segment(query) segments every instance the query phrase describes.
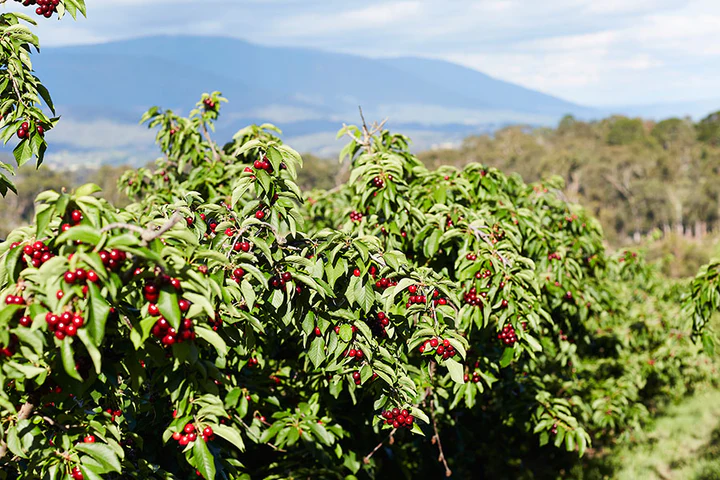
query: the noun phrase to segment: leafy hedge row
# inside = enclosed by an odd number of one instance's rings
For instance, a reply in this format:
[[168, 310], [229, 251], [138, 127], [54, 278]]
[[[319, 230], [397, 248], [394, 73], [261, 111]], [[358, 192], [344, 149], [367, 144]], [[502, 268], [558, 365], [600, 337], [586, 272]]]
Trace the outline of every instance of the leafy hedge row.
[[653, 404], [676, 396], [714, 368], [699, 359], [676, 307], [679, 295], [633, 254], [607, 255], [598, 223], [579, 207], [565, 202], [556, 181], [526, 186], [520, 179], [473, 163], [460, 171], [448, 167], [428, 172], [408, 150], [408, 138], [375, 128], [347, 128], [353, 139], [343, 153], [352, 169], [350, 182], [330, 192], [302, 193], [293, 181], [302, 158], [279, 140], [272, 125], [247, 127], [222, 147], [209, 136], [223, 97], [205, 94], [187, 119], [153, 107], [145, 116], [163, 153], [155, 168], [127, 172], [120, 183], [138, 202], [119, 210], [95, 195], [95, 186], [39, 195], [35, 224], [14, 231], [1, 247], [0, 369], [0, 478], [267, 478], [344, 478], [415, 474], [421, 470], [496, 478], [563, 466], [568, 452], [583, 454], [592, 443], [613, 438], [641, 425]]

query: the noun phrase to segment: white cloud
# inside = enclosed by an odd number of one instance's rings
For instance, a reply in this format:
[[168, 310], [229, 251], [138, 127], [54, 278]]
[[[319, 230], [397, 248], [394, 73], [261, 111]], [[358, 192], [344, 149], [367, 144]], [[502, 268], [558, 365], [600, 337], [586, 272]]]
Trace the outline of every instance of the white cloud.
[[[265, 44], [312, 47], [373, 56], [417, 55], [457, 61], [497, 77], [586, 104], [600, 103], [649, 102], [714, 96], [720, 75], [720, 2], [713, 0], [370, 0], [362, 4], [316, 0], [103, 0], [88, 3], [88, 20], [41, 21], [38, 30], [42, 45], [89, 43], [158, 33], [230, 35]], [[12, 1], [13, 9], [24, 8]]]
[[64, 117], [53, 130], [47, 134], [51, 144], [54, 137], [61, 139], [62, 143], [71, 146], [84, 149], [119, 149], [125, 147], [135, 147], [139, 145], [153, 145], [155, 133], [144, 126], [114, 122], [110, 120], [81, 121], [71, 118]]
[[271, 22], [270, 26], [273, 31], [284, 36], [291, 35], [300, 37], [339, 32], [344, 32], [377, 28], [397, 23], [399, 19], [411, 18], [420, 14], [424, 10], [420, 1], [396, 1], [349, 10], [329, 12], [301, 14], [284, 18], [277, 22]]

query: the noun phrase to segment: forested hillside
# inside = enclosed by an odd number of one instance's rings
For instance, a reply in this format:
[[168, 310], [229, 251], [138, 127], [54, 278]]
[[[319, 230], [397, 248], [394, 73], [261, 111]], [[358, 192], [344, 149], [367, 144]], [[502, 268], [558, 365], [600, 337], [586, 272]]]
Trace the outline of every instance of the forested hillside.
[[[672, 118], [657, 123], [617, 116], [594, 122], [584, 122], [567, 115], [555, 129], [516, 126], [503, 129], [492, 135], [468, 137], [459, 149], [448, 149], [426, 152], [420, 156], [426, 164], [434, 166], [449, 164], [458, 166], [476, 162], [495, 166], [505, 171], [519, 173], [525, 181], [545, 180], [555, 175], [562, 177], [565, 183], [564, 193], [569, 201], [576, 201], [588, 208], [600, 219], [609, 241], [617, 245], [639, 241], [641, 236], [658, 229], [665, 234], [675, 232], [687, 237], [701, 237], [720, 228], [720, 115], [716, 112], [696, 124], [687, 119]], [[548, 188], [558, 184], [549, 181]]]

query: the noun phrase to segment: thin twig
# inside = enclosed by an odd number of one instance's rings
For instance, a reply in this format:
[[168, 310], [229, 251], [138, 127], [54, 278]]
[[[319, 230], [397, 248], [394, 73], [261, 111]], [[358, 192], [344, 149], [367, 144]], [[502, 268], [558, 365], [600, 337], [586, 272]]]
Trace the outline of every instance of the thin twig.
[[27, 108], [28, 108], [27, 104], [24, 102], [15, 78], [10, 69], [8, 64], [7, 72], [10, 77], [13, 87], [20, 103]]
[[169, 230], [183, 218], [178, 212], [175, 212], [169, 220], [163, 225], [160, 228], [156, 229], [149, 228], [145, 229], [136, 225], [118, 222], [110, 224], [102, 228], [100, 232], [103, 233], [115, 229], [125, 229], [141, 234], [142, 244], [146, 246], [151, 242]]
[[433, 438], [437, 444], [439, 452], [439, 456], [438, 460], [442, 462], [445, 469], [445, 473], [446, 477], [450, 477], [453, 474], [449, 467], [443, 451], [442, 445], [438, 430], [435, 416], [434, 401], [434, 394], [435, 393], [431, 394], [430, 403], [431, 416], [434, 432], [434, 436]]
[[206, 140], [209, 144], [214, 156], [214, 160], [218, 161], [220, 160], [220, 156], [215, 147], [215, 145], [211, 138], [204, 122], [201, 124], [203, 136], [204, 136]]
[[383, 445], [386, 441], [390, 441], [392, 443], [393, 436], [397, 429], [393, 428], [386, 439], [377, 444], [371, 452], [362, 459], [365, 464], [369, 464], [369, 462], [371, 458]]
[[499, 253], [490, 240], [490, 236], [483, 232], [479, 228], [469, 225], [469, 228], [474, 232], [476, 236], [481, 238], [491, 247], [492, 251], [503, 263], [506, 266], [510, 265], [510, 262]]
[[61, 429], [66, 431], [69, 429], [64, 425], [60, 424], [56, 422], [49, 417], [45, 416], [40, 417], [46, 422], [50, 424], [50, 425]]

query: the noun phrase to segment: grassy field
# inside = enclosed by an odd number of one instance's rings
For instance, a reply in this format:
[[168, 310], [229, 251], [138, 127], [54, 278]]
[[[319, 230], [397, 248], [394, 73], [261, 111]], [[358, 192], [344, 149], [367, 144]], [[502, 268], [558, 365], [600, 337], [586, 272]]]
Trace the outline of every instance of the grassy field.
[[[720, 480], [720, 390], [705, 390], [666, 410], [648, 430], [647, 438], [628, 449], [615, 451], [611, 456], [613, 474], [600, 476], [621, 480]], [[592, 473], [586, 471], [584, 476], [595, 477]]]

